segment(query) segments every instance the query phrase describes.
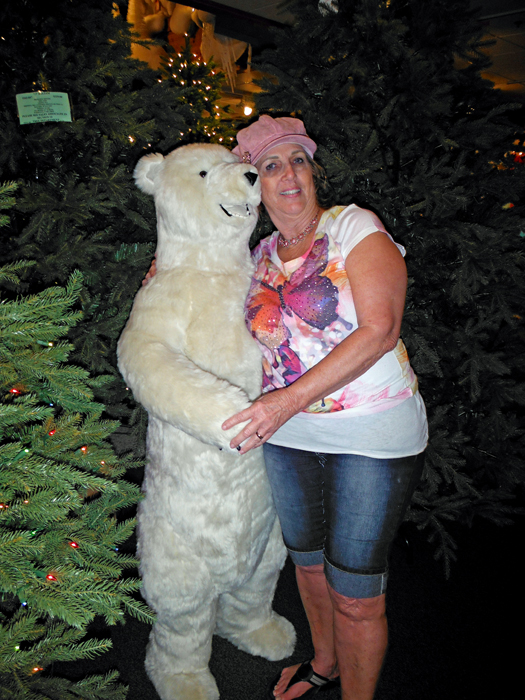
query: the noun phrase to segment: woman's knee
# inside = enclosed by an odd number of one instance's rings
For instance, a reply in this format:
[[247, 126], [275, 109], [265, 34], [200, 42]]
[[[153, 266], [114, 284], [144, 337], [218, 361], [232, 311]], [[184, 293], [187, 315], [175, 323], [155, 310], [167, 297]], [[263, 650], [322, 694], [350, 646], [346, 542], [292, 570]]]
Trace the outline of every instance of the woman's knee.
[[369, 598], [353, 598], [342, 595], [330, 587], [329, 588], [330, 595], [334, 611], [355, 622], [368, 621], [372, 621], [382, 618], [385, 614], [386, 609], [385, 600], [385, 594]]
[[324, 577], [324, 564], [315, 564], [306, 566], [296, 565], [296, 571], [301, 574], [307, 575], [311, 574], [316, 575], [322, 574]]

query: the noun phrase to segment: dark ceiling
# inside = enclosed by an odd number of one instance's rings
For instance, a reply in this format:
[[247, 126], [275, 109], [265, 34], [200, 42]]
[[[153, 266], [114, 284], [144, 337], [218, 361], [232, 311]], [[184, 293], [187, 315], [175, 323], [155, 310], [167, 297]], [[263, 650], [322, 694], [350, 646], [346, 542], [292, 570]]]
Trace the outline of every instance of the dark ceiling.
[[[525, 0], [472, 0], [472, 7], [479, 7], [480, 21], [486, 37], [495, 41], [494, 45], [487, 50], [493, 61], [492, 69], [484, 75], [497, 87], [525, 101]], [[256, 48], [270, 40], [268, 26], [293, 21], [293, 17], [288, 13], [283, 14], [280, 8], [282, 0], [225, 0], [219, 3], [205, 0], [197, 0], [192, 6], [214, 13], [216, 17], [216, 32], [248, 41]]]

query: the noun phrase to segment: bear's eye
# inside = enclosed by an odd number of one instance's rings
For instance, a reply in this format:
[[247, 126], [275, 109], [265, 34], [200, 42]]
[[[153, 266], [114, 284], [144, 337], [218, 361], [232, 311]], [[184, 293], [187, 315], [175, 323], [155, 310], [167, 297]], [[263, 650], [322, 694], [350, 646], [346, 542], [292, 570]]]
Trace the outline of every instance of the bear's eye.
[[201, 171], [200, 171], [199, 175], [203, 178], [207, 175], [207, 171], [203, 171], [205, 170]]

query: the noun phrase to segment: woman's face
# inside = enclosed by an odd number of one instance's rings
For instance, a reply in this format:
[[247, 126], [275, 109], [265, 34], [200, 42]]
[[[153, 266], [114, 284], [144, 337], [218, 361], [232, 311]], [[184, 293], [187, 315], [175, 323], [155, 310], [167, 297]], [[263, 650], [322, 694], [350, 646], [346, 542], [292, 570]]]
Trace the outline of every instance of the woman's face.
[[266, 153], [256, 164], [260, 178], [262, 190], [262, 201], [272, 219], [296, 217], [308, 216], [317, 210], [317, 202], [312, 170], [304, 150], [299, 144], [286, 143], [277, 146]]

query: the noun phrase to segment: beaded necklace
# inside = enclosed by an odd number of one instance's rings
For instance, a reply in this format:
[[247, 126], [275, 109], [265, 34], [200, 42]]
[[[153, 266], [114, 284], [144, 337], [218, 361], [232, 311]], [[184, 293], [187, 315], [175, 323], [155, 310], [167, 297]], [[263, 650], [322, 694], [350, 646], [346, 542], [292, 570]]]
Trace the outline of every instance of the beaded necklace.
[[318, 223], [320, 210], [318, 210], [314, 218], [306, 227], [303, 232], [292, 238], [288, 241], [279, 231], [278, 242], [282, 247], [286, 248], [290, 246], [294, 246], [302, 240], [316, 227]]

